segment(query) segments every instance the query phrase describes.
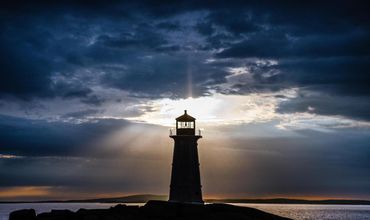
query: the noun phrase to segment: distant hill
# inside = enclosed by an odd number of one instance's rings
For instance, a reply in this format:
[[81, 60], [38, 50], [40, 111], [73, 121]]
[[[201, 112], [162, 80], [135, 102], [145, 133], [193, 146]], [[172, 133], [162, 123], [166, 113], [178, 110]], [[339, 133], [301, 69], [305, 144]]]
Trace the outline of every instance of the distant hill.
[[[370, 201], [366, 200], [306, 200], [296, 199], [276, 198], [271, 199], [205, 199], [205, 202], [210, 203], [244, 203], [277, 204], [327, 204], [350, 205], [370, 205]], [[41, 201], [25, 202], [21, 201], [13, 202], [8, 202], [4, 201], [0, 203], [48, 203], [52, 202], [71, 203], [106, 203], [145, 203], [151, 200], [164, 201], [169, 200], [167, 195], [140, 194], [138, 195], [134, 195], [118, 197], [110, 198], [87, 199], [83, 200], [65, 200]]]
[[78, 202], [92, 202], [111, 203], [145, 203], [149, 201], [150, 200], [157, 200], [164, 201], [168, 200], [168, 196], [164, 195], [159, 195], [145, 194], [142, 194], [138, 195], [133, 195], [121, 197], [109, 198], [92, 199], [86, 200], [78, 200]]
[[308, 200], [294, 199], [278, 198], [274, 198], [272, 199], [210, 199], [206, 200], [207, 202], [214, 203], [222, 202], [223, 203], [249, 203], [280, 204], [328, 204], [349, 205], [370, 205], [370, 201], [366, 200]]
[[168, 196], [164, 195], [141, 194], [140, 194], [138, 195], [134, 195], [118, 197], [108, 198], [87, 199], [75, 200], [56, 200], [36, 201], [15, 201], [10, 202], [6, 201], [0, 201], [0, 203], [53, 203], [104, 203], [145, 203], [149, 201], [149, 200], [166, 201], [168, 200]]

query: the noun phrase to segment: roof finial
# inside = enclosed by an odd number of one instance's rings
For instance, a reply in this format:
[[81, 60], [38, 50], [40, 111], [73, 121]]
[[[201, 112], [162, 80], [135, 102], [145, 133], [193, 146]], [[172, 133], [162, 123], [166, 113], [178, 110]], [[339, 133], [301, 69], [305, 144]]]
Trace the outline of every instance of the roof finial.
[[187, 110], [184, 110], [184, 114], [187, 114]]

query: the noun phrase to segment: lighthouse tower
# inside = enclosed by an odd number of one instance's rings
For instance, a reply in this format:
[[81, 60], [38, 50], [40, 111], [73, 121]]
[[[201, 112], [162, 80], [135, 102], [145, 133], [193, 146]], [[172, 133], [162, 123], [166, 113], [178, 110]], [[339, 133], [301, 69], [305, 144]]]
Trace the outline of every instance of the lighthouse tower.
[[192, 203], [199, 203], [203, 204], [200, 179], [199, 161], [198, 157], [197, 140], [202, 137], [200, 133], [196, 136], [195, 131], [195, 118], [187, 114], [186, 109], [184, 114], [176, 119], [176, 134], [170, 133], [170, 137], [174, 139], [174, 148], [171, 179], [169, 201], [175, 202]]

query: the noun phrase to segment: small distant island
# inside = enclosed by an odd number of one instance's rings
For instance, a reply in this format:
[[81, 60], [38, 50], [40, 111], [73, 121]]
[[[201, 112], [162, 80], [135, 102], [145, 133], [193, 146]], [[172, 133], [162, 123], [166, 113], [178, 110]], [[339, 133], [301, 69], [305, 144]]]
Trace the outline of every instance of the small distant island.
[[[323, 205], [327, 204], [330, 205], [370, 205], [370, 201], [368, 200], [313, 200], [293, 199], [281, 198], [261, 199], [229, 198], [225, 198], [223, 199], [205, 199], [205, 203], [249, 203], [272, 204], [318, 204]], [[0, 201], [0, 203], [63, 203], [145, 203], [151, 200], [162, 201], [168, 201], [168, 196], [164, 195], [142, 194], [137, 194], [139, 195], [134, 195], [118, 197], [110, 198], [85, 199], [77, 200], [58, 200], [36, 201]]]

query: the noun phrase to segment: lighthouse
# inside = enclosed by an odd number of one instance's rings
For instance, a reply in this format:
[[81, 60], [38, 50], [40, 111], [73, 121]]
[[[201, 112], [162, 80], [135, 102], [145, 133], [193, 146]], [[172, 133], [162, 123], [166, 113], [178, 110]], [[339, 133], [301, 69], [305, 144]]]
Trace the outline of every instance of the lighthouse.
[[188, 115], [186, 109], [183, 115], [176, 118], [176, 134], [170, 133], [170, 138], [174, 139], [174, 146], [171, 179], [169, 201], [171, 202], [194, 203], [203, 204], [201, 188], [200, 174], [197, 144], [198, 139], [202, 138], [199, 131], [197, 136], [195, 130], [196, 129], [195, 120], [192, 116]]

